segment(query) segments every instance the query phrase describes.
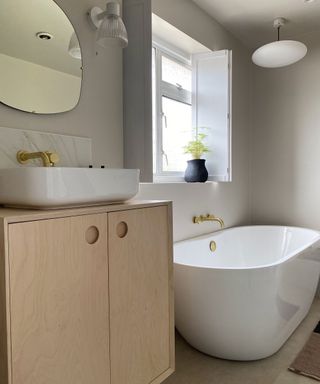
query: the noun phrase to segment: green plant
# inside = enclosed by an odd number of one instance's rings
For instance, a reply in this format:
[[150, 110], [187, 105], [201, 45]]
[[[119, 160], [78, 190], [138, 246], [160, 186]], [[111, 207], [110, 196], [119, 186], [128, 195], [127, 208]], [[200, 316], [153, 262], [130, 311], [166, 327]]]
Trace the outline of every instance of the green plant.
[[210, 152], [210, 149], [203, 142], [207, 135], [203, 133], [199, 133], [199, 129], [197, 126], [195, 129], [195, 135], [194, 140], [189, 141], [185, 147], [184, 145], [184, 153], [187, 154], [191, 154], [192, 158], [195, 159], [200, 159], [203, 154], [206, 153]]

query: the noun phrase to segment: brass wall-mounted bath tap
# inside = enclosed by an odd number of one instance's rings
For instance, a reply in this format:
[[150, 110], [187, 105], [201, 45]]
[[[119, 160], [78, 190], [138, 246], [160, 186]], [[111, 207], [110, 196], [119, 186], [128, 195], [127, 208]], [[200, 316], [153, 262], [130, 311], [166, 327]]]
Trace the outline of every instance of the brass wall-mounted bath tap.
[[198, 224], [208, 221], [212, 221], [217, 222], [219, 223], [221, 228], [224, 228], [225, 225], [223, 219], [215, 216], [215, 215], [208, 214], [206, 215], [202, 215], [193, 217], [193, 223]]
[[29, 152], [21, 150], [22, 151], [18, 151], [17, 155], [17, 159], [20, 164], [26, 164], [29, 160], [36, 159], [41, 159], [44, 167], [54, 167], [59, 161], [59, 157], [57, 153], [47, 151], [41, 152]]

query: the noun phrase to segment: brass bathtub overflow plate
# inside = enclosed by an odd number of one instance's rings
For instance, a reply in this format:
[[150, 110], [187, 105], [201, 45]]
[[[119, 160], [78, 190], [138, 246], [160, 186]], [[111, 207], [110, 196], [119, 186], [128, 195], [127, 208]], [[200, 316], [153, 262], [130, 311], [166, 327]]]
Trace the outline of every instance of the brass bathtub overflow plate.
[[211, 251], [211, 252], [215, 252], [217, 247], [216, 242], [215, 241], [211, 241], [209, 246]]

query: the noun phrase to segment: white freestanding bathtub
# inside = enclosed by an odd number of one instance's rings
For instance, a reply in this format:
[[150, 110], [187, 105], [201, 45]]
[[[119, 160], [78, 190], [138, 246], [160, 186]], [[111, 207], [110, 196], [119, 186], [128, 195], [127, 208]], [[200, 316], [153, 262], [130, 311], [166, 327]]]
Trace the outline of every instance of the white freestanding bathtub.
[[[301, 228], [273, 226], [250, 226], [227, 229], [212, 234], [181, 242], [174, 245], [176, 313], [176, 327], [183, 337], [193, 346], [204, 353], [221, 358], [235, 360], [254, 360], [264, 358], [273, 354], [281, 347], [307, 314], [314, 298], [320, 274], [320, 232]], [[209, 245], [213, 240], [216, 245], [216, 250], [212, 252]]]

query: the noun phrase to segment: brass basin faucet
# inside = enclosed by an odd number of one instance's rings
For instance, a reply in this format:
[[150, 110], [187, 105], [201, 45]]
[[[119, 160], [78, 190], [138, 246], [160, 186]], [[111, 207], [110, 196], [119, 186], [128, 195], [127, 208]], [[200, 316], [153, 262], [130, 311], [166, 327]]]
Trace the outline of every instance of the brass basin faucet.
[[212, 221], [217, 222], [219, 223], [221, 228], [224, 228], [225, 226], [223, 219], [215, 216], [215, 215], [208, 214], [206, 215], [202, 215], [193, 217], [193, 223], [198, 224], [202, 223], [206, 221]]
[[29, 160], [36, 159], [41, 159], [44, 167], [54, 167], [59, 161], [59, 157], [57, 153], [47, 151], [41, 152], [29, 152], [21, 150], [22, 151], [18, 151], [17, 155], [17, 159], [20, 164], [26, 164]]

